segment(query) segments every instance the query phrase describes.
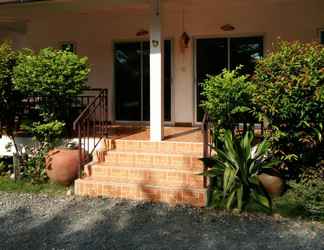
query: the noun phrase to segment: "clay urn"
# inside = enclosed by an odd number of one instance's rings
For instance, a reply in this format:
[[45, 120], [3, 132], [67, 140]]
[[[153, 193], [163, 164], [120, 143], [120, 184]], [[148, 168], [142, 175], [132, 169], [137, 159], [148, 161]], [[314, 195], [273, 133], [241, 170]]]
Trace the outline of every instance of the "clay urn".
[[51, 181], [65, 186], [69, 186], [78, 178], [79, 166], [80, 162], [79, 151], [78, 149], [59, 148], [51, 150], [47, 155], [46, 158], [46, 173]]
[[282, 196], [286, 188], [286, 184], [284, 180], [281, 176], [279, 172], [275, 170], [271, 170], [273, 171], [266, 172], [259, 175], [258, 174], [258, 178], [264, 188], [271, 197], [277, 197]]

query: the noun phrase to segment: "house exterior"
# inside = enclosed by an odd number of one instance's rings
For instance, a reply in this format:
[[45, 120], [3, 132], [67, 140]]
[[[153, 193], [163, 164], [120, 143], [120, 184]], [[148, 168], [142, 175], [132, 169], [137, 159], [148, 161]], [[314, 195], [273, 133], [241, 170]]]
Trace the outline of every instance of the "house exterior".
[[89, 57], [92, 70], [89, 82], [91, 87], [109, 89], [109, 116], [112, 121], [144, 123], [151, 121], [151, 139], [160, 141], [163, 137], [162, 124], [179, 125], [198, 125], [202, 118], [202, 114], [199, 108], [199, 84], [207, 74], [219, 73], [224, 67], [233, 68], [240, 64], [245, 64], [247, 73], [253, 67], [254, 61], [272, 49], [272, 45], [278, 37], [286, 40], [323, 41], [324, 16], [323, 12], [324, 4], [323, 0], [229, 0], [137, 0], [47, 1], [29, 1], [1, 0], [0, 5], [0, 40], [11, 39], [16, 48], [28, 47], [36, 50], [49, 46], [59, 48], [70, 46], [80, 55]]
[[[197, 174], [202, 172], [205, 167], [199, 159], [204, 156], [208, 147], [208, 135], [204, 137], [198, 129], [184, 127], [194, 127], [201, 124], [204, 112], [199, 108], [201, 85], [207, 74], [218, 74], [225, 68], [233, 69], [239, 65], [244, 65], [243, 71], [248, 74], [253, 70], [256, 60], [270, 52], [278, 37], [288, 41], [300, 40], [306, 42], [318, 41], [324, 43], [324, 0], [143, 0], [54, 0], [50, 1], [0, 0], [0, 40], [12, 40], [14, 48], [30, 48], [36, 50], [46, 47], [71, 50], [82, 56], [87, 56], [91, 65], [91, 72], [89, 82], [90, 87], [108, 89], [109, 93], [109, 119], [122, 127], [112, 127], [110, 137], [103, 139], [98, 147], [93, 161], [85, 167], [85, 176], [75, 181], [75, 193], [79, 195], [102, 196], [173, 203], [183, 203], [203, 207], [207, 201], [207, 179]], [[130, 124], [150, 125], [148, 131], [144, 129], [132, 129], [123, 134], [123, 126]], [[79, 134], [80, 150], [85, 150], [87, 138]]]

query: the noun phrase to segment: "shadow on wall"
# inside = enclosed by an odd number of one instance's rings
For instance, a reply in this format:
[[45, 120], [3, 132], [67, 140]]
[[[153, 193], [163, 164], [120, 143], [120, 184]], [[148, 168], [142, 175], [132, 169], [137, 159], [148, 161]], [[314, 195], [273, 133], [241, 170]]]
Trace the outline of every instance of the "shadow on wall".
[[55, 198], [51, 201], [47, 198], [34, 197], [34, 205], [27, 196], [20, 196], [18, 202], [8, 202], [15, 206], [10, 209], [3, 207], [0, 213], [0, 249], [7, 249], [205, 249], [260, 249], [264, 248], [271, 249], [321, 249], [324, 232], [319, 232], [315, 238], [303, 228], [295, 229], [274, 222], [268, 218], [261, 218], [245, 216], [239, 217], [226, 214], [180, 207], [171, 208], [164, 205], [155, 205], [140, 203], [101, 199], [66, 199]]

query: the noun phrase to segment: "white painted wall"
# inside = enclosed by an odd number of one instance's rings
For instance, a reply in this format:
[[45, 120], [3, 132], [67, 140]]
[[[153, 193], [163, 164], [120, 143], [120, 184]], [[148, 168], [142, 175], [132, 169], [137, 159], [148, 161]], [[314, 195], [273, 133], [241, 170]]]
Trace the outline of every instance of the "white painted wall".
[[[163, 27], [164, 37], [173, 39], [174, 43], [173, 94], [173, 117], [175, 122], [194, 122], [194, 54], [193, 41], [185, 53], [181, 52], [179, 39], [183, 31], [182, 19], [185, 12], [185, 30], [191, 37], [219, 37], [257, 35], [264, 35], [265, 51], [271, 50], [271, 45], [278, 37], [289, 40], [299, 40], [307, 42], [319, 39], [317, 29], [324, 27], [324, 0], [203, 0], [165, 0], [163, 7]], [[22, 46], [37, 49], [49, 46], [57, 47], [61, 41], [75, 41], [77, 45], [77, 53], [88, 56], [92, 67], [90, 79], [91, 86], [110, 88], [110, 117], [113, 117], [113, 42], [124, 40], [132, 41], [142, 39], [149, 39], [149, 37], [136, 37], [136, 32], [142, 29], [149, 29], [150, 14], [148, 5], [140, 4], [135, 9], [134, 4], [130, 7], [120, 8], [113, 10], [106, 10], [99, 6], [97, 11], [93, 10], [89, 12], [77, 13], [52, 12], [33, 13], [29, 16], [28, 29]], [[235, 26], [235, 31], [225, 32], [219, 28], [226, 23]], [[0, 13], [10, 14], [1, 8]]]

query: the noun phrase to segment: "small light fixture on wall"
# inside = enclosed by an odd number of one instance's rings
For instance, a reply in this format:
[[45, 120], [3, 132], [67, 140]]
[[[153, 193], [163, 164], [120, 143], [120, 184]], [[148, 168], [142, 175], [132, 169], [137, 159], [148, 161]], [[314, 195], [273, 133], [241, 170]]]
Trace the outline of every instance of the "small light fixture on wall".
[[221, 29], [224, 31], [231, 31], [235, 30], [235, 27], [233, 25], [229, 24], [224, 24], [226, 25], [221, 26]]

